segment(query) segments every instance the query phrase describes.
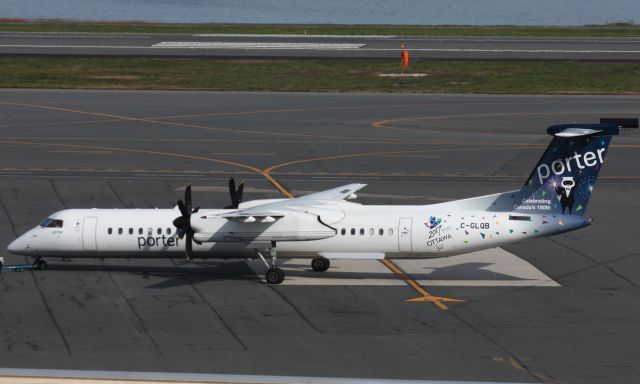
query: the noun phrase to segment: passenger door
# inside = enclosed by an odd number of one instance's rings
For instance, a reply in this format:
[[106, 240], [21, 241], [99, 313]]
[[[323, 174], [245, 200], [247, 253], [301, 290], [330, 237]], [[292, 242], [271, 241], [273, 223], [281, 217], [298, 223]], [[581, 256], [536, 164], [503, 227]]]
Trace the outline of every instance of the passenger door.
[[82, 238], [83, 242], [83, 249], [86, 251], [97, 251], [96, 233], [97, 229], [97, 217], [85, 217], [83, 221], [83, 234]]

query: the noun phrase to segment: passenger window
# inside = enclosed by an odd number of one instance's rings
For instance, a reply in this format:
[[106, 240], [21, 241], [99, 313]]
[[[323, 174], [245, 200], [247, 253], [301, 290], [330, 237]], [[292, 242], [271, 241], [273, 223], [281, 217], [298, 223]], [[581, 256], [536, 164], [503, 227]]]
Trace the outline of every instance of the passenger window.
[[123, 234], [123, 228], [118, 228], [118, 234], [121, 235]]
[[355, 235], [356, 231], [355, 228], [352, 228], [351, 231], [351, 235]]
[[373, 236], [375, 231], [374, 230], [373, 228], [370, 228], [369, 233], [370, 236]]
[[111, 235], [112, 233], [112, 228], [108, 228], [108, 234]]
[[143, 228], [139, 228], [138, 230], [138, 234], [141, 235], [143, 234]]
[[167, 228], [166, 231], [167, 235], [171, 235], [172, 230], [170, 229], [172, 228]]
[[364, 228], [361, 228], [359, 232], [360, 232], [360, 235], [364, 235], [365, 233], [365, 232]]
[[381, 237], [384, 233], [384, 229], [380, 228], [379, 230], [379, 234]]
[[388, 231], [389, 235], [392, 236], [393, 234], [393, 228], [389, 228]]
[[341, 235], [345, 235], [346, 234], [346, 230], [347, 229], [343, 228], [341, 230]]
[[157, 228], [157, 234], [160, 235], [162, 234], [162, 229], [161, 228]]
[[129, 228], [129, 234], [132, 235], [134, 231], [133, 228]]

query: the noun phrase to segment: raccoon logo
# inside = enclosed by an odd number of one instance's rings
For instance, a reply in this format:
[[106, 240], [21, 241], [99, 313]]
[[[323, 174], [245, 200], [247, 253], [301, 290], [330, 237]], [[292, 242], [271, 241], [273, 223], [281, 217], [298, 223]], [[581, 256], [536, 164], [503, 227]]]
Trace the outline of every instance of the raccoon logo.
[[563, 177], [560, 185], [556, 186], [555, 191], [560, 201], [562, 209], [562, 214], [564, 214], [567, 207], [570, 215], [572, 212], [572, 208], [574, 204], [575, 200], [574, 195], [577, 183], [575, 181], [573, 177]]

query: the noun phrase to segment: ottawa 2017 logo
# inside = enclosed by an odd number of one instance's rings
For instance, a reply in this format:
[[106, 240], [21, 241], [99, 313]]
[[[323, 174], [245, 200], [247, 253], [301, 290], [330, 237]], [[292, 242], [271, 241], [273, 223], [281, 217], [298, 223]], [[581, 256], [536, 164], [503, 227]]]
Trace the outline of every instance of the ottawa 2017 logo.
[[[426, 225], [428, 231], [428, 235], [427, 246], [431, 246], [436, 245], [448, 239], [452, 238], [452, 235], [450, 233], [446, 233], [451, 227], [443, 228], [443, 222], [442, 218], [437, 218], [434, 216], [430, 216], [428, 221], [425, 222], [425, 227]], [[438, 248], [440, 249], [443, 245], [439, 245]]]

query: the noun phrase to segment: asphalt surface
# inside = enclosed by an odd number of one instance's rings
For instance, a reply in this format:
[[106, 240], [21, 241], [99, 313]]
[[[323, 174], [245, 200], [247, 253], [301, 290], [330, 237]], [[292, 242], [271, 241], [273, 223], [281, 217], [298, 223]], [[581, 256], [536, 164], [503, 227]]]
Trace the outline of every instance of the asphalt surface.
[[357, 58], [378, 59], [399, 58], [401, 42], [406, 44], [412, 59], [447, 60], [571, 60], [625, 62], [640, 62], [640, 38], [581, 38], [481, 37], [377, 36], [316, 36], [292, 35], [224, 35], [81, 33], [32, 33], [0, 32], [0, 55], [78, 56], [171, 57], [242, 58]]
[[[241, 260], [187, 262], [183, 260], [51, 260], [49, 270], [0, 274], [0, 366], [4, 367], [414, 379], [473, 380], [568, 383], [637, 383], [640, 379], [640, 239], [637, 234], [640, 188], [640, 135], [633, 129], [614, 139], [587, 213], [594, 218], [594, 225], [579, 231], [507, 246], [504, 250], [522, 263], [530, 263], [555, 283], [544, 286], [509, 285], [510, 273], [497, 271], [486, 254], [440, 270], [437, 264], [398, 264], [433, 295], [465, 300], [447, 303], [448, 311], [433, 304], [404, 302], [418, 293], [400, 278], [377, 262], [336, 266], [325, 274], [315, 274], [303, 265], [284, 265], [301, 284], [266, 286], [251, 264]], [[544, 128], [557, 122], [594, 122], [601, 116], [638, 117], [639, 97], [238, 93], [2, 90], [0, 96], [0, 243], [2, 247], [54, 211], [68, 207], [172, 207], [188, 180], [194, 183], [194, 204], [215, 207], [227, 205], [226, 181], [230, 174], [247, 181], [246, 199], [280, 196], [261, 174], [244, 167], [263, 169], [297, 194], [354, 182], [368, 183], [357, 201], [368, 203], [423, 204], [519, 188], [548, 143]], [[473, 279], [502, 280], [502, 286], [468, 283]], [[26, 263], [23, 257], [7, 256], [6, 263]], [[432, 279], [462, 282], [429, 285]]]

